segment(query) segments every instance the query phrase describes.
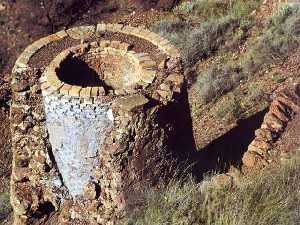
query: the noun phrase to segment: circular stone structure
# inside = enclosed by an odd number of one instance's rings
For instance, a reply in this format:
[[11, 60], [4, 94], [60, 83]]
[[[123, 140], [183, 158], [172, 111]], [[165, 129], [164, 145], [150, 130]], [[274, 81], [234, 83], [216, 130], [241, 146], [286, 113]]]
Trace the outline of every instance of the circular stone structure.
[[13, 168], [11, 182], [11, 200], [15, 217], [14, 224], [116, 224], [125, 213], [127, 208], [134, 204], [141, 192], [146, 188], [157, 185], [171, 178], [181, 155], [173, 149], [180, 137], [178, 129], [185, 119], [185, 113], [181, 110], [186, 101], [184, 93], [184, 82], [179, 51], [166, 40], [143, 28], [126, 26], [118, 24], [99, 24], [95, 26], [83, 26], [61, 31], [37, 41], [25, 49], [18, 59], [13, 69], [12, 89], [13, 93], [11, 112], [13, 140]]

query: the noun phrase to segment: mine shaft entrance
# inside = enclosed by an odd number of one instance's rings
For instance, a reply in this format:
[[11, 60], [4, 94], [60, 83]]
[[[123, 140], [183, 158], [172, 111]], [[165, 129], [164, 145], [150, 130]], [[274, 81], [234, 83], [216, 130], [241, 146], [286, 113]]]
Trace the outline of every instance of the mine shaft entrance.
[[77, 57], [70, 55], [63, 61], [57, 71], [57, 75], [60, 80], [67, 84], [80, 86], [84, 88], [87, 87], [103, 87], [106, 91], [114, 89], [121, 89], [125, 87], [133, 86], [140, 80], [139, 74], [139, 70], [135, 64], [129, 59], [121, 55], [116, 55], [96, 56], [84, 55]]
[[74, 57], [70, 56], [65, 59], [62, 63], [60, 67], [57, 72], [59, 79], [64, 82], [71, 85], [75, 85], [83, 87], [94, 87], [103, 86], [104, 84], [103, 80], [101, 80], [101, 76], [83, 60], [77, 57]]

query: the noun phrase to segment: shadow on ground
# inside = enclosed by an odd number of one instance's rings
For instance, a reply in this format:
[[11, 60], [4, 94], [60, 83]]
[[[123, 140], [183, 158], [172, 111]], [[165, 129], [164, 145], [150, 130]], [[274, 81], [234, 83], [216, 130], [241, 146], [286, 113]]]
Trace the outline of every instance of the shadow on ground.
[[195, 154], [196, 162], [193, 172], [197, 178], [202, 178], [204, 174], [208, 173], [212, 171], [227, 172], [230, 166], [233, 166], [240, 169], [242, 162], [242, 158], [248, 147], [252, 141], [255, 137], [255, 131], [261, 126], [264, 117], [268, 110], [268, 108], [244, 120], [239, 121], [237, 126], [222, 136], [218, 138], [211, 143], [206, 147]]
[[[200, 181], [206, 173], [218, 172], [223, 173], [228, 171], [231, 165], [237, 168], [241, 167], [243, 155], [254, 138], [255, 136], [255, 131], [261, 126], [264, 117], [268, 110], [267, 108], [246, 119], [238, 121], [237, 126], [213, 141], [207, 146], [205, 148], [196, 150], [195, 144], [191, 137], [192, 137], [192, 127], [191, 118], [188, 120], [184, 130], [185, 135], [182, 135], [182, 140], [179, 139], [175, 146], [181, 157], [180, 158], [181, 162], [185, 163], [185, 168], [187, 173], [192, 173], [196, 180]], [[180, 124], [182, 116], [178, 120]]]

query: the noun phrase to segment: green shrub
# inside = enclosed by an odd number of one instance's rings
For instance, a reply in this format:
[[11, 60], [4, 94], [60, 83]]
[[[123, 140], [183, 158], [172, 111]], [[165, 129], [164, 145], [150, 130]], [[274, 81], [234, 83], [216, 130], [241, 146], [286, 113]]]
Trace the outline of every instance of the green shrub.
[[183, 21], [179, 19], [172, 19], [174, 20], [166, 19], [168, 20], [163, 20], [159, 21], [152, 26], [151, 29], [156, 32], [161, 34], [161, 35], [169, 40], [179, 47], [182, 48], [184, 47], [184, 43], [187, 41], [189, 33], [190, 33], [192, 29], [193, 29], [188, 22]]
[[249, 15], [252, 11], [258, 7], [261, 1], [259, 0], [233, 0], [229, 1], [211, 0], [193, 0], [189, 1], [185, 1], [181, 3], [181, 4], [174, 8], [174, 13], [181, 13], [190, 14], [200, 19], [205, 20], [209, 20], [218, 18], [230, 15], [239, 18]]
[[0, 221], [8, 217], [11, 212], [12, 212], [12, 209], [10, 205], [9, 194], [6, 192], [2, 193], [0, 193]]
[[233, 17], [227, 16], [229, 17], [223, 17], [219, 19], [206, 22], [202, 23], [199, 27], [194, 28], [190, 33], [187, 41], [183, 50], [183, 56], [186, 65], [193, 65], [200, 60], [212, 56], [214, 52], [218, 50], [218, 49], [227, 39], [231, 35], [233, 30], [239, 26], [237, 22]]
[[277, 83], [281, 83], [283, 82], [288, 78], [283, 75], [278, 73], [274, 73], [273, 75], [272, 73], [272, 80]]
[[179, 13], [191, 13], [193, 10], [194, 6], [194, 2], [188, 1], [184, 2], [183, 2], [179, 5], [174, 8], [173, 11]]
[[239, 116], [243, 113], [243, 109], [241, 105], [240, 99], [232, 94], [230, 94], [226, 100], [225, 102], [224, 100], [221, 104], [217, 105], [216, 112], [216, 116], [220, 119], [228, 123], [235, 119], [241, 117]]
[[222, 96], [225, 93], [231, 90], [233, 87], [241, 78], [239, 73], [235, 72], [235, 68], [231, 67], [214, 66], [205, 71], [199, 75], [196, 83], [198, 91], [197, 93], [200, 101], [203, 105], [209, 102], [215, 98]]
[[241, 60], [241, 65], [243, 72], [249, 76], [253, 75], [254, 73], [271, 64], [276, 63], [285, 59], [292, 52], [299, 47], [300, 39], [295, 35], [296, 29], [296, 24], [300, 17], [300, 10], [288, 8], [279, 8], [279, 10], [275, 12], [273, 16], [269, 21], [262, 35], [258, 39], [255, 44], [245, 55]]
[[183, 184], [176, 182], [171, 183], [166, 190], [158, 191], [150, 191], [145, 196], [144, 207], [131, 215], [124, 224], [131, 225], [201, 225], [294, 225], [299, 223], [300, 219], [300, 173], [299, 175], [300, 164], [299, 153], [295, 159], [283, 165], [270, 166], [261, 171], [255, 173], [249, 174], [241, 179], [240, 183], [232, 186], [224, 185], [204, 185], [198, 184], [193, 181], [187, 182]]
[[193, 11], [192, 13], [196, 16], [202, 19], [209, 19], [221, 17], [226, 15], [229, 7], [228, 3], [226, 1], [206, 0], [195, 0], [197, 1], [192, 1], [193, 5]]
[[254, 10], [260, 6], [261, 2], [261, 0], [234, 0], [236, 1], [232, 1], [231, 6], [229, 9], [229, 14], [237, 18], [249, 17], [247, 16]]
[[[242, 37], [245, 37], [245, 32], [253, 25], [252, 20], [248, 15], [251, 11], [257, 7], [260, 0], [252, 0], [248, 1], [240, 0], [227, 1], [211, 0], [194, 0], [183, 2], [174, 9], [175, 12], [180, 13], [185, 13], [193, 15], [203, 22], [199, 23], [192, 23], [188, 21], [183, 21], [179, 19], [165, 20], [160, 21], [152, 26], [151, 29], [155, 32], [159, 33], [181, 49], [185, 66], [188, 67], [192, 66], [198, 61], [211, 56], [228, 40], [233, 39], [237, 28], [239, 28], [244, 32]], [[240, 39], [236, 39], [237, 41], [241, 41]]]
[[187, 22], [182, 21], [178, 19], [172, 20], [174, 21], [166, 20], [160, 21], [152, 26], [152, 30], [158, 33], [166, 38], [172, 42], [181, 49], [182, 53], [183, 59], [185, 66], [189, 66], [194, 64], [202, 58], [206, 58], [212, 55], [224, 42], [227, 38], [226, 34], [231, 33], [233, 29], [238, 26], [237, 20], [229, 16], [227, 17], [222, 17], [222, 18], [201, 23], [200, 25], [192, 26]]
[[[251, 77], [256, 73], [267, 68], [270, 64], [281, 62], [299, 47], [300, 43], [300, 38], [295, 35], [297, 31], [297, 26], [300, 16], [300, 10], [291, 8], [285, 9], [280, 8], [274, 14], [268, 22], [261, 36], [258, 37], [254, 44], [240, 59], [239, 65], [233, 66], [225, 65], [221, 68], [215, 69], [215, 67], [209, 69], [198, 74], [198, 78], [196, 83], [200, 102], [205, 104], [214, 99], [226, 93], [239, 84], [240, 79]], [[233, 64], [232, 62], [228, 62], [229, 65]]]

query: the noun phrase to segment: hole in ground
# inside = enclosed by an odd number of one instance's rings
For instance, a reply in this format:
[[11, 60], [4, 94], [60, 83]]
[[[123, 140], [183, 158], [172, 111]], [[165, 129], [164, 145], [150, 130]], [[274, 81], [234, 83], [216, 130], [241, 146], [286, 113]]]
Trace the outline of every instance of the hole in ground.
[[66, 83], [71, 85], [75, 85], [83, 87], [98, 87], [102, 86], [108, 88], [106, 84], [102, 81], [99, 74], [86, 63], [86, 62], [79, 58], [70, 56], [65, 59], [62, 63], [58, 71], [57, 70], [58, 77], [60, 80]]

